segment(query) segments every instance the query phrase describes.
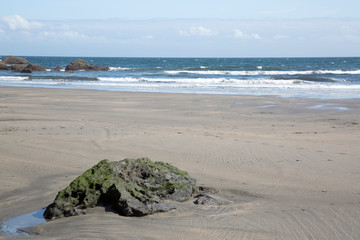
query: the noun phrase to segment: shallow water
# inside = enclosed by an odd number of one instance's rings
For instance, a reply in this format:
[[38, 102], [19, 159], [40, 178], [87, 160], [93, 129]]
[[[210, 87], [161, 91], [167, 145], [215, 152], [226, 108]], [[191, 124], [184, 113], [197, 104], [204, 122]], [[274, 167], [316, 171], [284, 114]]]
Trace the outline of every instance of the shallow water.
[[44, 219], [43, 214], [45, 210], [45, 208], [43, 208], [43, 209], [15, 217], [8, 220], [3, 223], [2, 224], [1, 234], [0, 235], [11, 236], [25, 236], [29, 235], [29, 234], [21, 230], [21, 229], [29, 227], [40, 224], [46, 222], [45, 217]]
[[335, 106], [334, 104], [319, 104], [321, 105], [317, 105], [310, 107], [307, 108], [310, 109], [325, 109], [329, 110], [346, 111], [350, 109], [346, 107]]
[[277, 106], [275, 105], [263, 105], [265, 106], [263, 106], [259, 107], [264, 109], [267, 108], [271, 108]]

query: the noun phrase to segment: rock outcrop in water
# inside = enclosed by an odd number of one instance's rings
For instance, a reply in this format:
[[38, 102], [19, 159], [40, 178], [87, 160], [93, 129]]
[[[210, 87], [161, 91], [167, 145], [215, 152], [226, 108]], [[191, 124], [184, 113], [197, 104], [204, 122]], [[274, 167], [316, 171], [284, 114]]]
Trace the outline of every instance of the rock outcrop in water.
[[11, 67], [7, 66], [7, 64], [6, 64], [1, 61], [0, 62], [0, 70], [10, 70], [10, 68]]
[[35, 71], [46, 71], [46, 68], [43, 67], [39, 65], [35, 64], [29, 64], [20, 72], [25, 73], [31, 73]]
[[169, 164], [161, 162], [153, 162], [146, 158], [128, 159], [116, 162], [110, 162], [104, 159], [71, 182], [69, 186], [59, 192], [53, 203], [49, 205], [44, 213], [44, 217], [49, 220], [59, 218], [65, 216], [72, 216], [86, 213], [86, 209], [94, 207], [98, 205], [110, 205], [113, 210], [124, 216], [141, 216], [170, 210], [176, 207], [163, 200], [186, 201], [191, 197], [195, 190], [196, 184], [196, 180], [188, 175], [188, 173], [180, 170]]
[[[6, 56], [0, 63], [0, 70], [11, 70], [15, 72], [27, 73], [31, 73], [35, 71], [46, 71], [46, 68], [36, 64], [29, 63], [29, 61], [28, 60], [24, 58], [11, 56]], [[109, 67], [105, 66], [106, 67], [102, 67], [95, 65], [91, 65], [86, 61], [82, 59], [80, 59], [72, 62], [66, 67], [65, 71], [67, 72], [71, 72], [80, 70], [89, 71], [109, 71], [110, 69]], [[60, 71], [62, 67], [57, 67], [52, 70], [55, 71]]]
[[20, 72], [26, 68], [27, 66], [27, 64], [13, 64], [10, 66], [10, 70], [14, 71], [15, 72]]
[[90, 71], [108, 71], [109, 69], [109, 67], [102, 67], [94, 65], [91, 65], [86, 61], [82, 59], [79, 59], [72, 62], [66, 67], [65, 71], [75, 71], [79, 70]]
[[8, 64], [27, 64], [30, 62], [27, 59], [19, 57], [12, 56], [9, 56], [5, 57], [2, 61], [3, 63]]
[[59, 66], [58, 66], [54, 68], [50, 71], [53, 71], [58, 72], [62, 70], [63, 69]]

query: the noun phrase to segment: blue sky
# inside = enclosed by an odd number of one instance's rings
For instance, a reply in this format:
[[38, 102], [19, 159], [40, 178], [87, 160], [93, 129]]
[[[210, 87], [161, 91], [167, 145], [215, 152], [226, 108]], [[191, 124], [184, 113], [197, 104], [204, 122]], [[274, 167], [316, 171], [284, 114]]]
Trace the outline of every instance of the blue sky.
[[176, 0], [172, 1], [154, 0], [134, 0], [130, 1], [114, 0], [64, 0], [60, 1], [38, 0], [14, 0], [2, 2], [0, 10], [0, 55], [78, 56], [152, 57], [295, 57], [360, 56], [360, 0], [304, 0], [300, 1], [266, 0], [239, 1], [231, 0], [214, 1], [210, 0]]

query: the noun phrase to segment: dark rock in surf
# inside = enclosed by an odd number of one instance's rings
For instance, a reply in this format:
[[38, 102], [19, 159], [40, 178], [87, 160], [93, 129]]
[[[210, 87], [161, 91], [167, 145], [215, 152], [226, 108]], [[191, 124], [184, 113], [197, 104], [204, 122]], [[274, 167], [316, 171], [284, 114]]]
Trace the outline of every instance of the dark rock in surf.
[[3, 62], [6, 64], [28, 64], [29, 62], [28, 60], [24, 58], [11, 56], [9, 56], [5, 57], [2, 61]]
[[43, 67], [39, 65], [35, 64], [28, 64], [22, 71], [21, 69], [21, 73], [31, 73], [35, 71], [46, 71], [46, 68]]
[[32, 70], [31, 69], [26, 67], [27, 68], [22, 69], [21, 72], [22, 73], [32, 73]]
[[14, 64], [10, 66], [10, 70], [14, 71], [15, 72], [21, 72], [28, 66], [25, 64]]
[[70, 185], [58, 193], [53, 203], [49, 205], [44, 213], [44, 217], [49, 220], [58, 218], [77, 215], [86, 213], [86, 209], [101, 205], [111, 206], [113, 210], [124, 216], [142, 216], [159, 212], [169, 211], [175, 207], [164, 200], [170, 200], [182, 202], [187, 200], [191, 197], [195, 190], [196, 180], [188, 175], [188, 173], [180, 170], [169, 164], [161, 162], [153, 162], [145, 157], [139, 159], [127, 159], [116, 162], [110, 162], [107, 160], [102, 160], [96, 165], [89, 169], [69, 184]]
[[10, 70], [10, 67], [6, 64], [1, 61], [0, 62], [0, 70]]
[[56, 67], [50, 71], [61, 71], [63, 69], [59, 66]]
[[88, 69], [90, 66], [90, 64], [86, 61], [82, 59], [77, 59], [79, 60], [76, 60], [72, 62], [68, 65], [67, 66], [65, 70], [67, 71], [84, 70]]
[[102, 67], [94, 65], [90, 65], [90, 67], [86, 70], [89, 71], [109, 71], [109, 67]]
[[11, 70], [15, 72], [27, 73], [31, 73], [34, 71], [46, 71], [46, 68], [43, 67], [39, 65], [30, 63], [29, 62], [27, 59], [19, 57], [9, 56], [5, 58], [4, 58], [1, 63], [0, 70]]
[[65, 71], [76, 71], [80, 70], [89, 71], [108, 71], [109, 69], [109, 67], [102, 67], [94, 65], [91, 65], [86, 61], [82, 59], [79, 59], [72, 62], [66, 67]]

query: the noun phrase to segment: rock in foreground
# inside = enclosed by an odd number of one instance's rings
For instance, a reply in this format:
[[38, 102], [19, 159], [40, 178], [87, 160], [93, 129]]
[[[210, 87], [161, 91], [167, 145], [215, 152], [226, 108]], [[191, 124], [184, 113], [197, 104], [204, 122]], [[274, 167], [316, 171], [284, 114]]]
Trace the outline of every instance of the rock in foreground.
[[69, 186], [59, 192], [53, 203], [49, 205], [44, 213], [45, 219], [54, 219], [62, 217], [72, 216], [86, 213], [86, 209], [100, 205], [110, 205], [113, 210], [124, 216], [142, 216], [154, 213], [167, 211], [174, 208], [171, 204], [163, 201], [167, 199], [183, 202], [189, 199], [195, 190], [196, 185], [196, 180], [183, 171], [166, 163], [160, 162], [153, 162], [145, 157], [138, 159], [127, 159], [116, 162], [110, 162], [104, 159], [71, 182]]

